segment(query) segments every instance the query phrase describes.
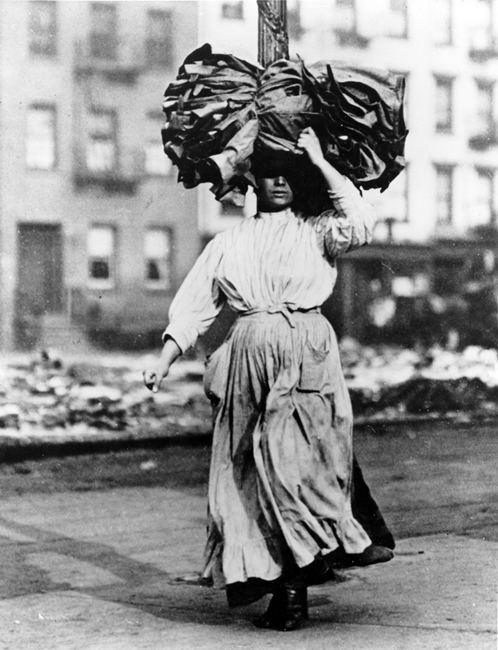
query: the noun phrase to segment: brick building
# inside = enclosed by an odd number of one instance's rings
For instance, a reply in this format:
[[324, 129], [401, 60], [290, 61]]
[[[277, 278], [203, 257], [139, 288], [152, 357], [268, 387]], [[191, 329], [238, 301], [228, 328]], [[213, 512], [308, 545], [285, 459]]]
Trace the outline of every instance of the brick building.
[[161, 107], [163, 91], [188, 51], [197, 46], [197, 2], [55, 2], [47, 0], [21, 1], [0, 3], [0, 213], [1, 281], [0, 343], [3, 350], [44, 346], [80, 348], [85, 338], [110, 345], [142, 346], [165, 325], [169, 300], [200, 251], [197, 233], [197, 193], [184, 191], [162, 150], [160, 131], [163, 118]]
[[[0, 348], [51, 346], [88, 339], [110, 345], [141, 347], [155, 341], [165, 322], [169, 301], [207, 239], [255, 209], [252, 197], [244, 210], [216, 203], [207, 189], [184, 191], [162, 151], [160, 137], [162, 92], [187, 54], [203, 42], [245, 58], [257, 59], [257, 0], [228, 1], [55, 2], [50, 0], [0, 2], [0, 293]], [[401, 72], [407, 77], [407, 169], [384, 194], [368, 192], [380, 216], [372, 247], [341, 259], [338, 288], [325, 310], [341, 333], [367, 339], [381, 320], [374, 306], [394, 302], [404, 328], [414, 325], [413, 306], [428, 298], [456, 304], [464, 286], [491, 281], [496, 275], [496, 218], [498, 153], [496, 87], [498, 79], [497, 0], [313, 0], [287, 0], [292, 57], [299, 55], [309, 64], [321, 59], [345, 60]]]
[[[323, 59], [348, 61], [404, 74], [407, 81], [405, 115], [409, 131], [406, 152], [407, 167], [384, 194], [367, 191], [367, 198], [376, 206], [379, 219], [372, 247], [341, 258], [338, 286], [325, 310], [340, 333], [370, 340], [377, 333], [388, 340], [419, 326], [419, 315], [431, 302], [442, 321], [451, 320], [466, 288], [475, 290], [470, 302], [482, 291], [489, 293], [497, 283], [497, 183], [498, 151], [496, 86], [498, 79], [498, 2], [494, 0], [326, 0], [287, 0], [291, 58], [298, 56], [310, 64]], [[251, 0], [233, 2], [213, 1], [203, 3], [200, 40], [214, 42], [226, 51], [257, 56], [257, 5]], [[388, 306], [398, 312], [390, 327], [375, 327], [384, 318], [375, 312], [375, 304]], [[210, 223], [213, 231], [223, 225], [215, 212]]]

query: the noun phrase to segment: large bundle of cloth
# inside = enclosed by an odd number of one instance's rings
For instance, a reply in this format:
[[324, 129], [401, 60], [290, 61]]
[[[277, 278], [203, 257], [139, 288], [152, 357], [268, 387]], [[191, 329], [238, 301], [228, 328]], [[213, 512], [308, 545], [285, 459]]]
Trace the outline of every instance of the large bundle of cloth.
[[164, 150], [179, 170], [178, 180], [188, 189], [209, 181], [217, 200], [244, 194], [249, 186], [257, 186], [257, 177], [286, 175], [293, 184], [297, 198], [312, 197], [315, 205], [307, 205], [310, 210], [318, 209], [326, 193], [306, 157], [296, 144], [300, 131], [311, 126], [318, 135], [326, 159], [359, 188], [385, 190], [404, 167], [404, 146], [407, 133], [403, 115], [404, 77], [387, 71], [350, 65], [333, 61], [321, 61], [308, 67], [301, 61], [278, 60], [265, 69], [231, 55], [213, 53], [210, 45], [206, 44], [189, 55], [180, 68], [176, 79], [166, 88], [163, 106], [166, 118], [162, 131]]

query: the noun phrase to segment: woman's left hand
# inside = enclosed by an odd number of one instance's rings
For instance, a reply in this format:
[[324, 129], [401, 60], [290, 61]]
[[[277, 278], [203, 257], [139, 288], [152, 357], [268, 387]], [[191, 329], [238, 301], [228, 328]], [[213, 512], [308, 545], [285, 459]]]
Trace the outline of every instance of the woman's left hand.
[[311, 127], [306, 127], [301, 133], [298, 138], [297, 145], [298, 147], [306, 152], [311, 162], [315, 165], [320, 166], [325, 160], [319, 139], [314, 131]]

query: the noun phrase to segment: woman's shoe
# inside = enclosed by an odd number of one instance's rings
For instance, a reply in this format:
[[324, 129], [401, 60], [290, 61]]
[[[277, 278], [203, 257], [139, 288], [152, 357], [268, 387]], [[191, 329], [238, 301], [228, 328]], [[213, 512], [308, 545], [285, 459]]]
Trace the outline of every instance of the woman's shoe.
[[392, 550], [383, 546], [372, 544], [361, 553], [357, 554], [346, 554], [343, 549], [339, 548], [325, 556], [325, 560], [329, 567], [333, 569], [343, 569], [358, 566], [365, 567], [372, 564], [387, 562], [394, 558], [394, 554]]
[[351, 560], [353, 566], [367, 566], [373, 564], [387, 562], [393, 559], [394, 555], [393, 551], [390, 549], [382, 546], [371, 544], [362, 553], [348, 556]]
[[254, 621], [254, 626], [265, 629], [272, 629], [280, 631], [292, 631], [304, 625], [308, 618], [307, 590], [306, 586], [298, 585], [287, 583], [277, 590], [274, 594], [267, 610], [263, 615]]

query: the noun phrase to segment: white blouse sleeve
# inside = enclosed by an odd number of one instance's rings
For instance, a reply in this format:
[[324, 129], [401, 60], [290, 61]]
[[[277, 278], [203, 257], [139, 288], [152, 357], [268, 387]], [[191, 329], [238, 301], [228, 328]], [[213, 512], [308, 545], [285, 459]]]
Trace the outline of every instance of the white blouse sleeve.
[[222, 309], [225, 297], [215, 281], [215, 274], [222, 257], [222, 242], [221, 237], [217, 236], [206, 246], [189, 273], [172, 301], [169, 311], [169, 324], [163, 334], [163, 342], [167, 336], [172, 337], [183, 352], [194, 345], [198, 337], [205, 333]]
[[327, 257], [333, 259], [339, 255], [358, 248], [371, 242], [376, 219], [374, 208], [365, 200], [361, 196], [350, 180], [345, 178], [345, 182], [340, 191], [330, 194], [333, 205], [332, 209], [325, 212], [317, 218], [316, 225], [321, 246]]

